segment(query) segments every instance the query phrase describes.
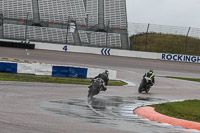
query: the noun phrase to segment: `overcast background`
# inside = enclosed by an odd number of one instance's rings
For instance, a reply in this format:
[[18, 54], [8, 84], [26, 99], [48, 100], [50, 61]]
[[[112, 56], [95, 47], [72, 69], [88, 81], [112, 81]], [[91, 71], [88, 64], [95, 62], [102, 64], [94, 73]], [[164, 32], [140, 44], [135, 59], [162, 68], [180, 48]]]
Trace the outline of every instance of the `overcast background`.
[[191, 27], [200, 28], [200, 0], [126, 0], [127, 8], [128, 22], [141, 23], [146, 23], [163, 25], [176, 26]]

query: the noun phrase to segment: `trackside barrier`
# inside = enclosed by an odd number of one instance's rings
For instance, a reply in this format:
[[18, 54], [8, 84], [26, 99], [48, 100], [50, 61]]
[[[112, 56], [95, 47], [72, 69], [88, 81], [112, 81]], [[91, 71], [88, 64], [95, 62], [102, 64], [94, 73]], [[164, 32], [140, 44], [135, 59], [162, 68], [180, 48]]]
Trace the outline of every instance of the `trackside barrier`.
[[[152, 59], [165, 60], [170, 61], [187, 62], [200, 63], [200, 56], [183, 55], [166, 53], [160, 53], [148, 52], [134, 51], [126, 50], [110, 49], [108, 54], [103, 55], [104, 56], [114, 56], [131, 57], [141, 58]], [[67, 45], [67, 49], [63, 48], [66, 47], [66, 44], [57, 44], [49, 43], [37, 42], [33, 42], [35, 45], [35, 49], [51, 50], [58, 51], [72, 52], [83, 53], [97, 54], [102, 55], [102, 49], [103, 48], [89, 47], [81, 46]], [[10, 41], [5, 39], [0, 39], [1, 42], [1, 40], [6, 41]]]
[[37, 64], [36, 62], [35, 67], [35, 75], [47, 75], [51, 76], [52, 74], [52, 65], [48, 64]]
[[[146, 52], [136, 51], [124, 50], [112, 49], [111, 51], [110, 49], [109, 55], [116, 56], [131, 57], [142, 58], [151, 59], [155, 59], [171, 61], [188, 62], [200, 63], [200, 58], [199, 56], [183, 55], [174, 54], [166, 53], [162, 53]], [[102, 48], [89, 47], [79, 46], [68, 45], [67, 48], [69, 49], [66, 51], [71, 52], [85, 53], [98, 54], [102, 55]], [[66, 45], [60, 45], [56, 44], [46, 43], [35, 42], [36, 46], [35, 48], [38, 49], [50, 50], [59, 51], [64, 51], [63, 48]]]
[[12, 63], [0, 62], [0, 72], [6, 72], [13, 73], [17, 73], [17, 63]]
[[21, 48], [28, 49], [35, 49], [35, 44], [29, 44], [20, 42], [8, 41], [0, 41], [0, 46], [7, 47]]
[[53, 66], [52, 76], [56, 76], [71, 77], [75, 77], [86, 78], [87, 76], [87, 70], [89, 69], [85, 68], [80, 68], [72, 67], [58, 66]]
[[[105, 71], [105, 69], [91, 68], [86, 68], [75, 66], [61, 66], [48, 64], [30, 63], [17, 63], [5, 62], [1, 61], [0, 64], [0, 72], [18, 73], [25, 74], [43, 75], [54, 76], [70, 77], [77, 78], [92, 78], [96, 76], [100, 73]], [[109, 78], [115, 80], [116, 78], [117, 72], [114, 70], [112, 70], [106, 69], [109, 70]]]
[[35, 74], [36, 64], [35, 63], [31, 64], [27, 63], [18, 63], [17, 69], [17, 73], [21, 73], [24, 74], [22, 73], [27, 74]]

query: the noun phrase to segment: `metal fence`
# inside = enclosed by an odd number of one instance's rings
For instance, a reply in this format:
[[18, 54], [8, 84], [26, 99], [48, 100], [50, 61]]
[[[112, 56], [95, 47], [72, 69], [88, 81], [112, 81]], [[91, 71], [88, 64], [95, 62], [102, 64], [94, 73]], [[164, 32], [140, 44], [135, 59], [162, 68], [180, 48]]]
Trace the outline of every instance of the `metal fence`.
[[177, 54], [179, 54], [200, 55], [200, 28], [186, 27], [171, 26], [161, 25], [151, 24], [133, 23], [129, 23], [129, 34], [131, 42], [131, 49], [133, 50], [144, 51], [157, 52], [161, 52]]

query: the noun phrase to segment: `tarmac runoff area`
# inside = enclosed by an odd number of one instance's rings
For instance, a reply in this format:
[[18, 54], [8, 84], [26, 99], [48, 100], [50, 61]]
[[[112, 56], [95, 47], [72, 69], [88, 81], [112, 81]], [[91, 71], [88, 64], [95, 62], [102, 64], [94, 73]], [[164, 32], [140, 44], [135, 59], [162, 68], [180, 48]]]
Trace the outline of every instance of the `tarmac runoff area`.
[[143, 118], [148, 119], [152, 121], [156, 121], [160, 123], [166, 123], [170, 124], [174, 126], [179, 126], [189, 129], [195, 129], [200, 131], [200, 123], [186, 120], [175, 118], [164, 115], [157, 112], [156, 112], [154, 107], [142, 107], [135, 109], [133, 112], [137, 115]]

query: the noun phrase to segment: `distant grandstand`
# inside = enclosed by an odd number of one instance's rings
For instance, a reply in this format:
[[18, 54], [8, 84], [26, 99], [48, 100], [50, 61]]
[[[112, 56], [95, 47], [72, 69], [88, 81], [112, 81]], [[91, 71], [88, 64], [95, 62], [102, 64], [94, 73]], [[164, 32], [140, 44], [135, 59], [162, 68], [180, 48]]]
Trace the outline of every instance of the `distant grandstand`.
[[9, 39], [25, 40], [28, 39], [31, 41], [48, 42], [62, 44], [67, 44], [81, 46], [104, 47], [122, 49], [130, 49], [127, 26], [126, 0], [0, 0], [0, 38]]

